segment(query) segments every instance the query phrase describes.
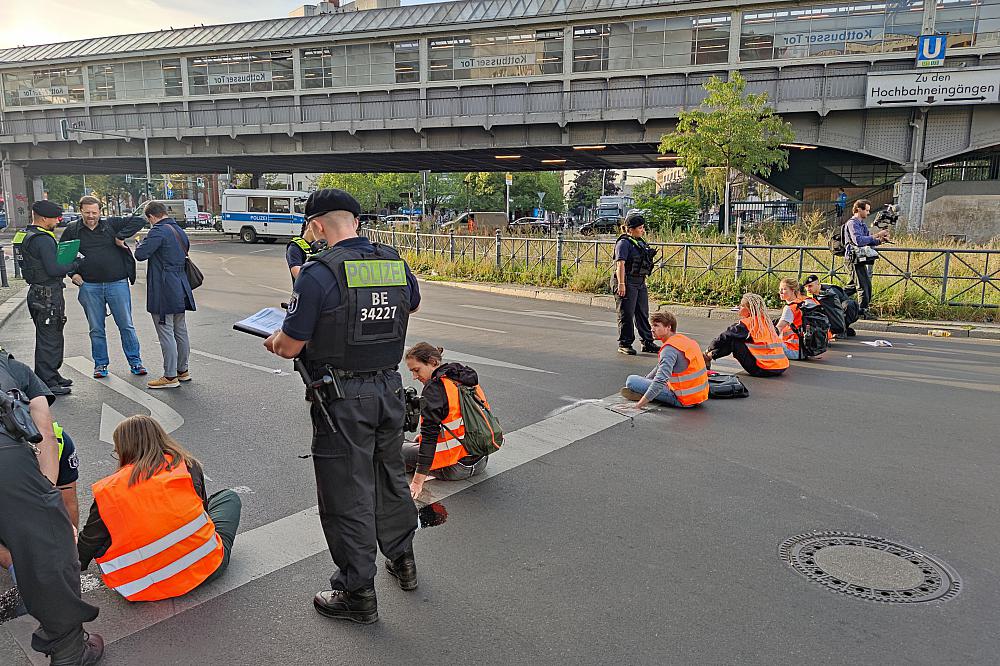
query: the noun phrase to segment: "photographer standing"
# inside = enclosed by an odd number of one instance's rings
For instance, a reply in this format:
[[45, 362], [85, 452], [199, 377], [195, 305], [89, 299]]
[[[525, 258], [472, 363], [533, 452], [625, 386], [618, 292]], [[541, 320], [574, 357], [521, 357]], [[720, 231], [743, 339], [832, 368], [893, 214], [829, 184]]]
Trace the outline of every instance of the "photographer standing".
[[449, 481], [466, 479], [481, 473], [487, 468], [488, 456], [470, 456], [461, 442], [464, 431], [459, 403], [457, 384], [476, 388], [482, 395], [476, 370], [457, 363], [443, 363], [443, 349], [421, 341], [406, 351], [404, 359], [414, 378], [423, 384], [419, 443], [403, 444], [403, 457], [408, 472], [413, 471], [413, 479], [410, 485], [411, 495], [415, 499], [420, 495], [429, 472], [433, 472], [435, 478]]
[[43, 438], [37, 445], [29, 444], [23, 432], [13, 432], [10, 414], [4, 414], [4, 427], [0, 427], [0, 541], [8, 549], [16, 567], [19, 592], [28, 611], [41, 624], [32, 636], [32, 649], [51, 656], [52, 666], [88, 666], [99, 662], [104, 652], [103, 640], [97, 634], [87, 635], [82, 625], [95, 619], [99, 610], [81, 599], [79, 563], [74, 545], [74, 531], [60, 492], [54, 487], [58, 473], [58, 448], [49, 407], [53, 397], [43, 382], [25, 366], [0, 349], [0, 389], [9, 396], [16, 388], [27, 401], [30, 419]]
[[328, 242], [328, 248], [306, 263], [298, 275], [282, 328], [264, 342], [266, 349], [284, 358], [295, 358], [309, 389], [313, 430], [312, 448], [320, 518], [331, 554], [339, 570], [330, 580], [332, 589], [316, 593], [313, 606], [322, 615], [366, 624], [378, 621], [375, 587], [376, 547], [380, 547], [404, 591], [417, 587], [412, 541], [417, 522], [416, 509], [408, 489], [402, 457], [404, 410], [402, 381], [397, 369], [402, 357], [409, 314], [419, 307], [420, 296], [415, 277], [395, 250], [356, 235], [360, 205], [349, 193], [336, 189], [321, 189], [311, 194], [305, 205], [305, 217], [317, 234]]
[[860, 199], [853, 204], [853, 215], [844, 226], [845, 261], [851, 276], [850, 287], [854, 288], [858, 294], [860, 317], [866, 319], [871, 318], [868, 309], [872, 296], [872, 275], [874, 262], [879, 254], [873, 249], [889, 238], [889, 229], [883, 229], [872, 235], [865, 221], [871, 210], [871, 204], [868, 200]]
[[652, 272], [656, 249], [650, 247], [642, 238], [645, 234], [645, 220], [640, 214], [632, 214], [624, 221], [625, 232], [618, 237], [614, 250], [615, 270], [612, 287], [615, 294], [619, 333], [618, 350], [621, 354], [636, 355], [633, 345], [636, 328], [641, 339], [643, 352], [657, 354], [660, 348], [654, 344], [649, 322], [649, 306], [646, 279]]

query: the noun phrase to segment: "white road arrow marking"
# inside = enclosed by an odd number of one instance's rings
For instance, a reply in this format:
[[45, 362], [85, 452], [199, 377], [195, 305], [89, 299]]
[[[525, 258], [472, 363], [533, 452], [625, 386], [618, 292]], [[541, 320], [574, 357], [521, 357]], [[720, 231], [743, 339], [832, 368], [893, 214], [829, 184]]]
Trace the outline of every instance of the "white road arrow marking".
[[[185, 423], [183, 417], [171, 407], [137, 387], [114, 375], [110, 375], [106, 378], [94, 380], [134, 402], [148, 410], [151, 416], [157, 420], [167, 433], [172, 432]], [[64, 363], [87, 377], [91, 377], [92, 363], [89, 359], [77, 356], [65, 359]], [[104, 413], [102, 408], [102, 417]]]
[[99, 440], [113, 445], [113, 435], [114, 431], [117, 427], [126, 417], [116, 410], [107, 404], [103, 402], [101, 411], [100, 430]]

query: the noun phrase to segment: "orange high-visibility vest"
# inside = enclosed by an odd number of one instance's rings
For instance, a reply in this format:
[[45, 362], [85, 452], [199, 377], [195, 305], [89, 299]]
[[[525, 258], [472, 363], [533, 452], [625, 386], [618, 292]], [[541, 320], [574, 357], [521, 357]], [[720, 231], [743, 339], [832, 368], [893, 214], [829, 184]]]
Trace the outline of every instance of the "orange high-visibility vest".
[[100, 515], [110, 532], [112, 543], [107, 552], [97, 559], [104, 583], [131, 601], [153, 601], [181, 596], [196, 587], [217, 570], [223, 559], [223, 545], [194, 487], [191, 476], [185, 464], [181, 463], [171, 471], [163, 468], [147, 480], [141, 480], [129, 488], [128, 481], [134, 466], [128, 465], [93, 485], [93, 493]]
[[780, 370], [787, 369], [790, 365], [781, 341], [770, 326], [766, 328], [765, 338], [760, 340], [753, 336], [751, 325], [752, 321], [750, 318], [741, 318], [741, 322], [750, 332], [750, 338], [747, 342], [747, 347], [753, 356], [758, 367], [767, 370]]
[[782, 341], [789, 350], [795, 352], [799, 352], [799, 338], [796, 329], [801, 330], [802, 324], [802, 314], [799, 306], [805, 301], [803, 299], [785, 304], [793, 311], [793, 320], [792, 325], [785, 328], [782, 333]]
[[[448, 414], [443, 422], [438, 438], [433, 461], [430, 470], [438, 469], [456, 464], [461, 459], [469, 455], [461, 441], [465, 434], [464, 422], [460, 409], [458, 385], [449, 378], [442, 376], [440, 379], [445, 389], [448, 405]], [[489, 405], [481, 388], [478, 384], [474, 391], [488, 409]]]
[[680, 373], [675, 373], [670, 376], [667, 381], [668, 386], [683, 406], [689, 406], [698, 404], [707, 400], [709, 393], [708, 374], [703, 354], [697, 343], [693, 340], [684, 335], [676, 333], [667, 339], [660, 351], [661, 356], [666, 345], [672, 347], [683, 353], [688, 362], [688, 368]]

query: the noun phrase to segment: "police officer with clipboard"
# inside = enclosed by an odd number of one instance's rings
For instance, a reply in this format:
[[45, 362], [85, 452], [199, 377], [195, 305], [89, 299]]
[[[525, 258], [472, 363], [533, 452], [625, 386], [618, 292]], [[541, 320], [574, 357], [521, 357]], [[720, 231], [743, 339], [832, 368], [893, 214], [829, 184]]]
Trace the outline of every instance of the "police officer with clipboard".
[[367, 624], [379, 620], [374, 585], [377, 545], [387, 558], [386, 567], [404, 590], [416, 588], [416, 567], [411, 544], [418, 516], [409, 492], [402, 456], [404, 409], [402, 381], [397, 369], [402, 357], [409, 314], [418, 308], [420, 297], [415, 277], [393, 248], [371, 243], [356, 233], [360, 206], [350, 194], [336, 189], [320, 189], [309, 196], [304, 213], [318, 237], [327, 240], [328, 248], [311, 258], [298, 274], [283, 326], [265, 341], [265, 348], [284, 358], [294, 358], [310, 389], [313, 430], [312, 449], [321, 523], [338, 572], [331, 579], [331, 589], [315, 594], [314, 608], [324, 616]]

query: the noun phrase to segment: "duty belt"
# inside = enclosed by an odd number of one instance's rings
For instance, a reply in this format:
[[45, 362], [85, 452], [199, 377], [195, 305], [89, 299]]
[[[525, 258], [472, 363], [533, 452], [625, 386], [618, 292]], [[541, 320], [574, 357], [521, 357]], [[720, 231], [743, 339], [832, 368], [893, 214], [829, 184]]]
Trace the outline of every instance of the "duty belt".
[[386, 368], [377, 370], [360, 372], [354, 371], [347, 371], [330, 368], [330, 373], [341, 379], [369, 378], [377, 376], [391, 369], [392, 368]]

